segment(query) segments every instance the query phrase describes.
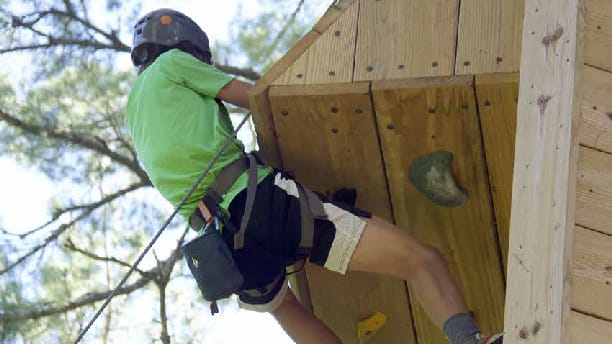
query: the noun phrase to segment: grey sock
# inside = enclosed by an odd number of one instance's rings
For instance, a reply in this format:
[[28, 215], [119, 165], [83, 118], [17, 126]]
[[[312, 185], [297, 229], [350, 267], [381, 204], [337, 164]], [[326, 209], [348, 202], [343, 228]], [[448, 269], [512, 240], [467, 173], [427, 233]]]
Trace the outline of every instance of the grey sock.
[[442, 329], [445, 335], [451, 344], [478, 344], [477, 335], [480, 331], [472, 315], [468, 313], [457, 313], [446, 320]]

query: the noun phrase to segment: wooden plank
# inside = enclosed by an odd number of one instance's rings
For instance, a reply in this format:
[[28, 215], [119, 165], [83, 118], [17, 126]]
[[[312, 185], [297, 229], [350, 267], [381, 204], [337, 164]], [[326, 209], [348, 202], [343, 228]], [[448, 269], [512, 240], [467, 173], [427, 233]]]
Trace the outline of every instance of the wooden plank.
[[[493, 333], [501, 331], [504, 293], [502, 266], [497, 248], [490, 197], [475, 99], [471, 76], [455, 78], [436, 78], [375, 82], [372, 87], [379, 132], [396, 220], [399, 226], [423, 240], [442, 250], [455, 277], [462, 287], [469, 309], [473, 311], [484, 332]], [[454, 155], [453, 172], [458, 182], [469, 194], [467, 202], [459, 208], [449, 208], [436, 205], [420, 194], [407, 177], [409, 167], [414, 159], [421, 155], [439, 150], [451, 151]], [[413, 300], [413, 313], [419, 343], [448, 343], [441, 333], [426, 316], [422, 308]]]
[[258, 94], [262, 92], [276, 80], [281, 74], [285, 72], [288, 67], [296, 61], [302, 54], [306, 50], [320, 37], [319, 33], [311, 30], [307, 33], [276, 63], [260, 78], [250, 92], [254, 94]]
[[[569, 339], [568, 330], [571, 262], [573, 238], [578, 137], [577, 130], [580, 106], [582, 59], [582, 0], [527, 0], [525, 4], [525, 18], [524, 22], [515, 154], [505, 316], [505, 335], [510, 343], [567, 343]], [[535, 334], [528, 331], [535, 326], [540, 329]]]
[[[293, 172], [299, 180], [319, 192], [330, 193], [341, 187], [355, 187], [358, 192], [357, 205], [391, 221], [392, 215], [369, 93], [369, 83], [311, 86], [275, 86], [271, 88], [270, 97], [285, 169]], [[404, 283], [397, 279], [362, 273], [350, 273], [346, 277], [309, 265], [307, 271], [315, 313], [339, 336], [343, 343], [357, 343], [357, 323], [378, 311], [385, 313], [390, 321], [374, 339], [380, 343], [415, 343], [409, 305]]]
[[282, 162], [280, 156], [273, 119], [269, 108], [268, 89], [269, 85], [292, 63], [319, 37], [318, 33], [313, 31], [309, 31], [276, 63], [266, 72], [248, 92], [249, 101], [256, 130], [259, 150], [264, 161], [270, 165], [277, 167], [281, 167]]
[[612, 2], [608, 0], [586, 0], [586, 16], [585, 39], [584, 46], [585, 50], [584, 55], [584, 60], [586, 64], [610, 71], [612, 72]]
[[516, 120], [518, 93], [518, 85], [519, 77], [518, 73], [505, 74], [506, 73], [490, 74], [477, 75], [475, 85], [477, 96], [479, 115], [482, 130], [495, 213], [499, 240], [504, 266], [507, 266], [507, 261], [511, 205], [512, 199], [512, 184], [516, 127]]
[[604, 234], [580, 227], [576, 227], [574, 247], [573, 280], [571, 303], [572, 308], [580, 310], [582, 312], [595, 315], [602, 318], [612, 319], [612, 236]]
[[342, 13], [355, 2], [359, 0], [340, 0], [336, 3], [332, 3], [326, 12], [318, 21], [313, 27], [312, 30], [317, 32], [321, 34], [327, 30], [331, 24], [335, 22]]
[[576, 344], [610, 344], [610, 338], [612, 338], [612, 322], [595, 318], [587, 315], [576, 312], [571, 312], [570, 332], [571, 338], [569, 343]]
[[360, 2], [356, 1], [303, 53], [280, 77], [273, 82], [274, 85], [294, 85], [352, 82], [352, 78], [355, 47], [355, 38], [357, 30], [357, 19]]
[[524, 1], [514, 0], [462, 0], [460, 9], [459, 22], [457, 54], [455, 74], [476, 74], [500, 72], [518, 72], [520, 65], [521, 36], [524, 13]]
[[606, 233], [612, 235], [612, 155], [607, 153], [600, 152], [589, 148], [581, 147], [579, 155], [577, 186], [576, 215], [576, 223], [582, 226]]
[[610, 153], [612, 153], [612, 73], [585, 66], [583, 75], [584, 79], [584, 85], [582, 109], [582, 119], [580, 131], [580, 143], [586, 146]]
[[425, 76], [452, 75], [454, 71], [454, 67], [458, 9], [458, 0], [415, 1], [397, 0], [387, 0], [385, 1], [361, 1], [360, 10], [354, 80], [378, 80]]

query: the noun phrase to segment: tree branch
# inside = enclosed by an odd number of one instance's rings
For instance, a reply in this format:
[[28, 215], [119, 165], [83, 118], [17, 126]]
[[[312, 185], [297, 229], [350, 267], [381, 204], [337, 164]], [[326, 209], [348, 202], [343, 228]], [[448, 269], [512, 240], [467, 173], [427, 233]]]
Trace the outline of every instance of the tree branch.
[[28, 133], [37, 136], [44, 136], [64, 142], [68, 142], [80, 147], [92, 150], [103, 155], [107, 156], [112, 160], [126, 167], [136, 174], [140, 179], [148, 185], [152, 185], [146, 173], [135, 160], [113, 151], [99, 142], [90, 138], [77, 133], [67, 131], [55, 130], [42, 126], [25, 122], [15, 117], [0, 109], [0, 120], [3, 120], [11, 126], [19, 128]]
[[[99, 301], [105, 300], [112, 291], [107, 290], [102, 292], [97, 292], [87, 293], [82, 296], [63, 305], [58, 305], [26, 311], [13, 313], [0, 311], [0, 323], [5, 324], [11, 322], [30, 320], [36, 320], [43, 317], [64, 313], [85, 306], [90, 305]], [[182, 252], [180, 249], [181, 244], [185, 236], [184, 234], [177, 243], [177, 247], [172, 253], [169, 258], [162, 262], [161, 267], [156, 267], [152, 269], [145, 271], [143, 277], [131, 284], [123, 287], [118, 290], [115, 296], [128, 294], [143, 287], [153, 280], [153, 276], [159, 276], [163, 275], [168, 271], [172, 271], [177, 261], [182, 258]], [[49, 304], [39, 300], [38, 304]]]
[[[100, 256], [94, 253], [86, 251], [76, 246], [70, 239], [69, 239], [62, 245], [66, 248], [72, 251], [77, 252], [90, 258], [99, 261], [116, 263], [117, 264], [131, 269], [131, 265], [129, 263], [122, 261], [117, 258], [113, 257]], [[137, 268], [134, 269], [143, 277], [153, 278], [153, 276], [148, 276], [146, 272]]]
[[0, 271], [0, 276], [6, 273], [49, 244], [55, 240], [64, 232], [76, 223], [89, 216], [93, 211], [106, 204], [111, 202], [117, 198], [122, 196], [138, 188], [143, 186], [142, 182], [141, 184], [134, 184], [131, 186], [109, 195], [96, 202], [92, 203], [87, 207], [79, 207], [85, 210], [75, 218], [67, 223], [61, 225], [54, 231], [41, 243], [33, 248], [27, 253], [19, 258], [17, 260]]

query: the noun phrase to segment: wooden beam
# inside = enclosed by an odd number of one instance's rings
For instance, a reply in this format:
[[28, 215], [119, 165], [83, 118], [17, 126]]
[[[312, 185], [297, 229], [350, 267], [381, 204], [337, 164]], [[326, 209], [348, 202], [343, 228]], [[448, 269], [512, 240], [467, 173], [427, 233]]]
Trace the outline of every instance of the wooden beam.
[[570, 289], [578, 144], [577, 126], [579, 122], [581, 87], [582, 55], [583, 5], [581, 0], [527, 0], [525, 6], [515, 156], [505, 318], [505, 334], [509, 343], [569, 343]]
[[330, 7], [317, 23], [313, 26], [312, 30], [322, 34], [329, 28], [331, 24], [335, 22], [342, 13], [355, 2], [357, 2], [360, 0], [340, 0], [335, 3], [333, 3]]

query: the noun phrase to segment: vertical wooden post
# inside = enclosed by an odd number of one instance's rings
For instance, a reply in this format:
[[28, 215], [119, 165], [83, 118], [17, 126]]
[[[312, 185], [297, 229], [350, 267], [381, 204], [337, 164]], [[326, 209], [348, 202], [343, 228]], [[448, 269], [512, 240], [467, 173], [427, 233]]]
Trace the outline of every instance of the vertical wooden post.
[[579, 119], [582, 42], [583, 0], [526, 0], [523, 33], [513, 191], [505, 316], [505, 340], [509, 343], [569, 343], [568, 329], [570, 310], [569, 296], [571, 275], [570, 267], [573, 241], [577, 152], [577, 126]]

